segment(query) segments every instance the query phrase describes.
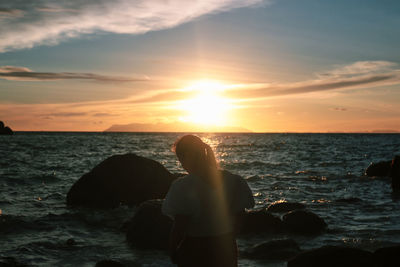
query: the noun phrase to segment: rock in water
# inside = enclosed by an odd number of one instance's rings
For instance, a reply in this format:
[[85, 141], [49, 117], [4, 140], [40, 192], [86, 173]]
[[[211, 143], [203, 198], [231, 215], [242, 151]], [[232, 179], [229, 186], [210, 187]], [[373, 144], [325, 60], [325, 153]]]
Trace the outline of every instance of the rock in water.
[[294, 240], [290, 239], [284, 239], [282, 240], [274, 240], [267, 242], [260, 243], [245, 251], [243, 254], [245, 257], [253, 259], [270, 260], [286, 260], [292, 258], [300, 253], [300, 248]]
[[296, 257], [288, 262], [287, 267], [322, 267], [320, 266], [329, 267], [373, 267], [374, 265], [372, 261], [372, 253], [370, 252], [355, 248], [342, 247], [332, 246], [326, 246], [301, 253]]
[[378, 249], [373, 254], [375, 266], [388, 267], [395, 267], [399, 266], [400, 245], [395, 246], [387, 247], [386, 247]]
[[283, 224], [281, 220], [277, 217], [266, 211], [266, 209], [260, 209], [258, 210], [250, 210], [245, 213], [240, 231], [241, 234], [260, 233], [280, 233], [283, 229]]
[[297, 233], [302, 234], [317, 234], [321, 232], [325, 229], [327, 225], [324, 220], [317, 215], [309, 211], [301, 210], [296, 210], [287, 213], [283, 217], [283, 222], [285, 227], [288, 231]]
[[384, 177], [385, 176], [389, 176], [391, 167], [391, 161], [380, 161], [382, 162], [372, 163], [367, 167], [367, 168], [365, 172], [366, 175], [371, 177], [376, 176]]
[[67, 195], [67, 205], [101, 208], [106, 208], [115, 207], [121, 204], [134, 205], [150, 199], [164, 198], [172, 182], [177, 178], [158, 162], [133, 154], [126, 154], [122, 155], [115, 155], [108, 158], [95, 167], [88, 173], [83, 175], [70, 189]]
[[97, 262], [95, 266], [96, 267], [124, 267], [125, 265], [117, 261], [113, 260], [102, 260], [98, 262]]
[[278, 212], [276, 213], [283, 212], [287, 212], [299, 209], [305, 209], [305, 205], [300, 203], [290, 202], [282, 201], [278, 201], [270, 204], [267, 209], [268, 212]]
[[9, 127], [5, 126], [3, 122], [1, 120], [0, 122], [0, 135], [13, 135], [13, 131]]
[[141, 204], [132, 219], [125, 225], [127, 240], [134, 247], [142, 249], [159, 249], [168, 250], [169, 236], [173, 221], [172, 219], [161, 213], [162, 200], [150, 200]]

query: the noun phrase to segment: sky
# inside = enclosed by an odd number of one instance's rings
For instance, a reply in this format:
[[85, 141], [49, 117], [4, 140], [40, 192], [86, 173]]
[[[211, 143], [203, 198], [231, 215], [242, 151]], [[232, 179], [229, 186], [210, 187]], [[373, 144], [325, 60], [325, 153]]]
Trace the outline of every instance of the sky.
[[8, 1], [0, 0], [0, 119], [15, 131], [103, 131], [114, 125], [133, 127], [139, 125], [141, 130], [171, 131], [177, 125], [186, 131], [202, 129], [207, 130], [245, 129], [254, 132], [383, 132], [400, 131], [400, 2], [396, 0], [337, 0], [333, 1], [309, 0], [217, 0], [190, 1], [178, 0], [82, 0], [59, 1], [52, 0]]

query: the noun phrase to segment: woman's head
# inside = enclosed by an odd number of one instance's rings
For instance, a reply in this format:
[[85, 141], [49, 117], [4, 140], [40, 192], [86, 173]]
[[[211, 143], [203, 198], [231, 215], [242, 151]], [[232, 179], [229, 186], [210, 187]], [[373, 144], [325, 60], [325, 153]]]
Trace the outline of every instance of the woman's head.
[[185, 135], [176, 141], [173, 146], [173, 150], [176, 154], [184, 169], [188, 171], [189, 173], [193, 173], [202, 176], [208, 175], [210, 171], [217, 169], [217, 163], [213, 152], [209, 145], [205, 143], [198, 137], [194, 135]]

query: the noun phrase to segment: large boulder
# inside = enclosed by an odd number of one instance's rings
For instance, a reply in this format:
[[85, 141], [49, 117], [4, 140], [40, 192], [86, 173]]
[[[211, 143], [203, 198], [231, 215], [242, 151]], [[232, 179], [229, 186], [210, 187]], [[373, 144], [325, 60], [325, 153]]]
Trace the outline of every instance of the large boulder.
[[303, 210], [296, 210], [286, 213], [283, 217], [283, 222], [285, 229], [291, 232], [302, 234], [318, 234], [324, 230], [327, 226], [324, 220], [317, 215], [309, 211]]
[[372, 163], [366, 168], [365, 175], [372, 177], [376, 176], [380, 177], [389, 176], [390, 174], [391, 165], [392, 161], [380, 161], [382, 162]]
[[280, 233], [283, 229], [283, 224], [281, 220], [277, 217], [266, 211], [266, 209], [260, 209], [254, 210], [247, 211], [244, 215], [240, 231], [241, 234], [262, 233]]
[[141, 204], [132, 219], [125, 224], [126, 237], [129, 243], [136, 248], [143, 249], [161, 249], [165, 250], [168, 249], [169, 235], [173, 223], [172, 219], [161, 213], [162, 200], [150, 200]]
[[396, 267], [400, 265], [399, 257], [400, 253], [400, 245], [395, 246], [387, 247], [386, 247], [378, 249], [373, 254], [375, 266], [388, 267]]
[[320, 266], [329, 267], [374, 267], [372, 253], [370, 252], [355, 248], [332, 246], [325, 246], [323, 247], [301, 253], [297, 256], [289, 261], [288, 262], [287, 267], [322, 267]]
[[249, 258], [253, 259], [268, 260], [287, 260], [294, 257], [300, 253], [300, 248], [294, 240], [290, 239], [283, 239], [281, 240], [274, 240], [265, 242], [258, 244], [243, 252], [243, 256]]
[[121, 204], [134, 205], [150, 199], [164, 198], [172, 182], [176, 177], [158, 162], [133, 154], [126, 154], [122, 155], [115, 155], [108, 158], [93, 168], [90, 172], [83, 175], [70, 189], [67, 195], [67, 205], [101, 208], [115, 207]]
[[277, 201], [270, 204], [267, 209], [268, 212], [274, 212], [278, 213], [287, 212], [299, 209], [305, 209], [305, 205], [300, 203], [292, 202], [281, 201]]
[[5, 126], [3, 122], [1, 120], [0, 122], [0, 135], [13, 135], [13, 131], [9, 127]]

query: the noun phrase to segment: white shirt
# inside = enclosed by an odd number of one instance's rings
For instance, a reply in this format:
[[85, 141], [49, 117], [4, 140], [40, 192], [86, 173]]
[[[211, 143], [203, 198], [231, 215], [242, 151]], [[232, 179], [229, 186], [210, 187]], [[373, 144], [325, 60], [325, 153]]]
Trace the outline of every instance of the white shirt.
[[251, 190], [244, 179], [238, 175], [234, 175], [226, 171], [218, 171], [221, 175], [222, 181], [221, 187], [215, 187], [205, 182], [201, 178], [191, 174], [185, 176], [174, 181], [169, 190], [162, 206], [162, 212], [166, 215], [173, 217], [177, 215], [186, 215], [191, 217], [187, 230], [187, 234], [191, 236], [209, 236], [225, 234], [233, 231], [234, 216], [239, 212], [254, 206], [254, 201]]

